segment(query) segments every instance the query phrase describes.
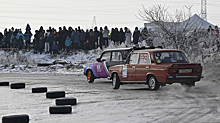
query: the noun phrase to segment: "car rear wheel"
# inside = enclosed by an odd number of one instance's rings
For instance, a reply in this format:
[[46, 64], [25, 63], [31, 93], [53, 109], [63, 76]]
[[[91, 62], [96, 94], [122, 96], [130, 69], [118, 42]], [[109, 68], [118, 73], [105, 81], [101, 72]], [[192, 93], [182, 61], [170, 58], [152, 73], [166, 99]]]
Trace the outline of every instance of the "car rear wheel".
[[87, 82], [89, 83], [93, 83], [95, 78], [91, 70], [88, 70], [87, 73]]
[[160, 85], [156, 79], [156, 78], [152, 75], [148, 77], [148, 86], [150, 89], [151, 90], [158, 90], [160, 87]]
[[121, 85], [120, 80], [118, 76], [118, 74], [114, 73], [113, 75], [112, 82], [113, 89], [119, 89], [120, 87], [120, 83]]

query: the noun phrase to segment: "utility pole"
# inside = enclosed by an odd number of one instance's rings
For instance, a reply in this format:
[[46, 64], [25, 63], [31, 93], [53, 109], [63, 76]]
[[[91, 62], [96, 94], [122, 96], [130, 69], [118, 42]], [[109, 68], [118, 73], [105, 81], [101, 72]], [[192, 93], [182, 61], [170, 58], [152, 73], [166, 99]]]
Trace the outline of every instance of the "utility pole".
[[206, 4], [207, 6], [206, 0], [201, 0], [201, 15], [202, 19], [206, 20], [207, 22], [207, 13]]
[[96, 27], [96, 17], [94, 16], [92, 24], [92, 30], [95, 25]]

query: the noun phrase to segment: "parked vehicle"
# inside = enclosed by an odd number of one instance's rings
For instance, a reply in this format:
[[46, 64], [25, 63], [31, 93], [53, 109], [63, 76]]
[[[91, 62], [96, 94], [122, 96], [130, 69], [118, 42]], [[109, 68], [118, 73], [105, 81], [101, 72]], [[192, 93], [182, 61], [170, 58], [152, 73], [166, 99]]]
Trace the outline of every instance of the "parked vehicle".
[[127, 56], [132, 49], [133, 48], [119, 48], [117, 49], [111, 49], [103, 51], [103, 52], [100, 57], [95, 60], [98, 61], [94, 63], [90, 63], [86, 66], [84, 66], [84, 75], [86, 75], [87, 79], [87, 80], [89, 83], [93, 83], [95, 79], [100, 78], [106, 78], [110, 77], [109, 71], [109, 67], [116, 65], [124, 64], [126, 60]]
[[202, 70], [203, 68], [200, 63], [189, 63], [188, 59], [187, 58], [183, 52], [179, 50], [169, 49], [157, 49], [153, 47], [152, 48], [142, 49], [137, 49], [132, 52], [131, 52], [126, 61], [125, 64], [117, 65], [113, 66], [109, 68], [110, 76], [111, 81], [112, 79], [113, 89], [119, 89], [120, 85], [127, 84], [147, 84], [150, 89], [152, 90], [156, 90], [160, 88], [160, 86], [166, 86], [166, 84], [180, 83], [182, 85], [189, 87], [195, 86], [195, 82], [200, 81], [200, 80], [202, 76]]

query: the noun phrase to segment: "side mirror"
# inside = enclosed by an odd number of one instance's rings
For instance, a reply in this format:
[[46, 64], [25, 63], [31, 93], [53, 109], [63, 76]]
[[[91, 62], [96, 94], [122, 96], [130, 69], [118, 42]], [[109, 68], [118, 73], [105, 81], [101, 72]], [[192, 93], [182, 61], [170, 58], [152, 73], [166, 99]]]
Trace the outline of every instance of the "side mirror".
[[97, 58], [96, 61], [99, 62], [102, 60], [99, 58]]

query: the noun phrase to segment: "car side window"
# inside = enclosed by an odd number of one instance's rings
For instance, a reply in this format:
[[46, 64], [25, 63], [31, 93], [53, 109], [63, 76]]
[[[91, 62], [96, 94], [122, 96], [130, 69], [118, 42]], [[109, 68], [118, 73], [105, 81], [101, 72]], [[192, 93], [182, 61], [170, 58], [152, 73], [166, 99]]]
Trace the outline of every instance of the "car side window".
[[149, 53], [140, 53], [139, 62], [139, 64], [150, 64], [151, 62], [150, 63], [150, 58]]
[[137, 64], [138, 60], [138, 53], [133, 53], [130, 57], [130, 64]]
[[121, 52], [112, 52], [112, 60], [110, 61], [123, 61], [122, 57]]
[[111, 52], [107, 52], [103, 54], [101, 60], [102, 61], [110, 61], [111, 56]]

